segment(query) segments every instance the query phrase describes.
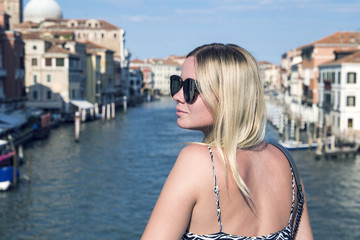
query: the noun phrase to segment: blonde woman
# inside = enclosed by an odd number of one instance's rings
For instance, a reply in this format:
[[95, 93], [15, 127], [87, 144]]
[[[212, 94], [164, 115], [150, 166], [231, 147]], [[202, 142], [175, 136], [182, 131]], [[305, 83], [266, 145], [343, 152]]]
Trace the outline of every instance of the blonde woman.
[[285, 156], [281, 147], [264, 142], [266, 119], [266, 113], [262, 87], [255, 59], [243, 48], [230, 44], [209, 44], [197, 48], [189, 53], [183, 65], [181, 76], [171, 76], [171, 91], [173, 98], [177, 103], [177, 124], [182, 128], [202, 131], [204, 135], [203, 143], [196, 143], [186, 146], [180, 153], [166, 181], [143, 234], [142, 240], [199, 239], [295, 239], [313, 239], [306, 203], [305, 204], [301, 184], [290, 155]]

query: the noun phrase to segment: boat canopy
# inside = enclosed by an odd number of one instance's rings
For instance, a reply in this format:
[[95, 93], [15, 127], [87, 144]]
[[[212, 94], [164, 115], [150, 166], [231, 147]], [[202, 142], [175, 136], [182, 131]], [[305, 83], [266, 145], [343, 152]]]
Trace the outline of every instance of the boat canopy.
[[94, 104], [91, 103], [87, 101], [83, 100], [71, 100], [71, 104], [72, 104], [79, 108], [84, 109], [90, 109], [94, 108]]
[[27, 121], [25, 117], [9, 115], [1, 113], [0, 114], [0, 132], [1, 132], [18, 127], [19, 127], [26, 123]]

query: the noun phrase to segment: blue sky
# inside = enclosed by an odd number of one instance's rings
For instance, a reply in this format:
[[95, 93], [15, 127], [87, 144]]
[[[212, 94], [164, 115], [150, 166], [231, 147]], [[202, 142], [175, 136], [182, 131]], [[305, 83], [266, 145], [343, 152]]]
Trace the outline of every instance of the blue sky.
[[[264, 60], [279, 64], [281, 56], [286, 51], [322, 38], [338, 31], [360, 31], [360, 0], [355, 0], [56, 0], [62, 8], [64, 18], [70, 18], [87, 19], [91, 18], [102, 19], [126, 30], [126, 47], [132, 54], [132, 59], [137, 58], [143, 59], [151, 57], [163, 58], [173, 54], [184, 55], [201, 44], [216, 42], [237, 44], [247, 49], [259, 60]], [[29, 0], [24, 0], [25, 5]]]

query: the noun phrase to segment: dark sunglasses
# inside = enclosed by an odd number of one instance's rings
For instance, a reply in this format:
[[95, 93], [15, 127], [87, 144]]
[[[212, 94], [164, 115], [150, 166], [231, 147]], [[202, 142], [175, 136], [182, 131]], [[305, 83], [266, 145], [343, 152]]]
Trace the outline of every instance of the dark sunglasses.
[[183, 81], [180, 76], [176, 75], [172, 75], [171, 77], [170, 75], [170, 91], [172, 96], [174, 96], [182, 87], [185, 101], [189, 104], [193, 103], [199, 93], [199, 91], [196, 85], [196, 80], [189, 78], [188, 78]]

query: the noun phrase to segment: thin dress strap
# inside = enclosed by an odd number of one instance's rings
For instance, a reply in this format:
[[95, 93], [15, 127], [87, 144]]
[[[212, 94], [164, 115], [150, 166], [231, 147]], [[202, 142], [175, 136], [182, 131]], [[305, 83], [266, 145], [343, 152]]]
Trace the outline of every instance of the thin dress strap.
[[222, 232], [221, 212], [220, 208], [219, 199], [219, 186], [218, 188], [216, 177], [214, 163], [212, 150], [211, 149], [209, 145], [208, 148], [210, 153], [212, 164], [213, 171], [214, 183], [214, 191], [216, 198], [217, 211], [217, 215], [219, 227], [220, 232]]
[[289, 224], [290, 226], [293, 220], [294, 211], [295, 205], [295, 194], [296, 196], [295, 189], [295, 179], [292, 168], [291, 167], [292, 179], [292, 202], [290, 216]]

